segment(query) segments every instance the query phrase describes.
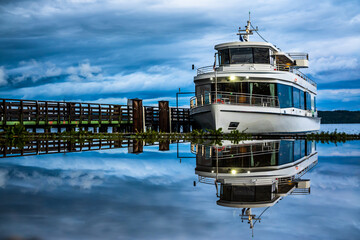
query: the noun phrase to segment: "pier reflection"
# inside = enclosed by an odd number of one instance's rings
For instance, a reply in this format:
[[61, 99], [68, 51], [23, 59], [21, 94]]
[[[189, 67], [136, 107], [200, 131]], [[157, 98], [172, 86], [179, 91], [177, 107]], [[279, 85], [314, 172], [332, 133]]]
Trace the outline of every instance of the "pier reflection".
[[28, 141], [17, 146], [10, 145], [6, 143], [0, 144], [0, 158], [18, 157], [34, 155], [39, 155], [60, 153], [81, 152], [101, 150], [123, 148], [128, 148], [128, 153], [133, 153], [137, 154], [143, 152], [143, 147], [150, 145], [159, 145], [159, 151], [168, 151], [170, 142], [166, 140], [158, 142], [152, 143], [147, 143], [141, 140], [127, 139], [117, 139], [113, 140], [105, 139], [89, 139], [80, 141], [78, 140], [62, 140], [54, 139], [56, 140], [42, 139], [44, 140], [38, 139], [40, 140], [34, 140]]
[[261, 216], [271, 207], [284, 197], [293, 194], [310, 194], [310, 179], [302, 179], [302, 176], [317, 164], [318, 158], [315, 142], [303, 140], [263, 140], [259, 141], [245, 141], [238, 144], [231, 144], [231, 142], [223, 141], [221, 146], [208, 144], [202, 144], [192, 145], [192, 150], [196, 155], [196, 167], [195, 172], [198, 176], [199, 183], [214, 184], [216, 188], [216, 194], [218, 198], [217, 205], [239, 209], [239, 215], [242, 221], [248, 223], [252, 231], [256, 223], [261, 221]]

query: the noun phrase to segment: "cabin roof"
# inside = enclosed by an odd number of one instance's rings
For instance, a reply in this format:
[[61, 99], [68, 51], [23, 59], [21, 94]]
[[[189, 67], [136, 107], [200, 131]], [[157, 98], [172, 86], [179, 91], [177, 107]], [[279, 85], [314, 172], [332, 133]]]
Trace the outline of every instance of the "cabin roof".
[[231, 42], [218, 44], [213, 47], [217, 50], [228, 48], [231, 48], [239, 46], [244, 47], [257, 47], [255, 46], [262, 47], [268, 47], [272, 48], [275, 52], [279, 52], [280, 50], [270, 43], [262, 42], [243, 42], [238, 41], [234, 42]]

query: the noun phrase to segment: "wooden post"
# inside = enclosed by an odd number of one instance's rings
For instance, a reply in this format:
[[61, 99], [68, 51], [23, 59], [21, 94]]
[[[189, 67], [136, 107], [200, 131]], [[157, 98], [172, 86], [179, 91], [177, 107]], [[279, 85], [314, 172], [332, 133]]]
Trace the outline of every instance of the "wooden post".
[[7, 118], [7, 110], [6, 101], [7, 100], [3, 99], [3, 123], [4, 129], [5, 129]]
[[160, 141], [159, 144], [159, 151], [167, 151], [169, 150], [169, 146], [170, 142], [169, 140], [164, 140], [166, 141]]
[[[57, 105], [57, 115], [58, 113], [57, 120], [57, 125], [60, 126], [60, 120], [61, 122], [60, 118], [61, 114], [60, 109], [60, 102], [58, 102]], [[59, 129], [58, 132], [61, 132], [61, 127], [60, 129], [59, 127], [60, 131]]]
[[170, 132], [169, 127], [169, 102], [167, 101], [159, 101], [159, 130], [162, 132]]
[[23, 116], [24, 118], [23, 113], [23, 108], [24, 108], [23, 104], [23, 100], [20, 100], [20, 119], [19, 120], [20, 124], [23, 124]]
[[143, 132], [143, 113], [142, 100], [140, 99], [132, 99], [133, 120], [133, 126], [134, 132]]
[[46, 120], [45, 125], [48, 125], [48, 103], [49, 102], [45, 101], [45, 109], [46, 113], [45, 122]]

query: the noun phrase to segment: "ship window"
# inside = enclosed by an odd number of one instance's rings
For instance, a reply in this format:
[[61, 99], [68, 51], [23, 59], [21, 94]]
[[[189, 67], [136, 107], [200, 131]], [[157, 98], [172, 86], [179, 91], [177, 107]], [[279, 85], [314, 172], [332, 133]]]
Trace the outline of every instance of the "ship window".
[[278, 165], [281, 166], [281, 165], [289, 163], [294, 161], [293, 156], [294, 158], [293, 149], [294, 151], [293, 143], [292, 141], [288, 141], [282, 140], [280, 143], [279, 154], [279, 158]]
[[233, 195], [232, 199], [233, 201], [246, 202], [253, 202], [255, 198], [255, 186], [233, 186], [232, 191]]
[[307, 141], [306, 144], [306, 154], [307, 156], [311, 154], [312, 150], [312, 141]]
[[274, 85], [275, 84], [263, 83], [250, 83], [250, 94], [261, 95], [271, 95], [271, 92], [270, 85]]
[[270, 49], [269, 48], [270, 55], [269, 56], [270, 60], [270, 64], [273, 65], [274, 65], [274, 61], [275, 57], [274, 52]]
[[269, 64], [270, 62], [269, 53], [269, 49], [267, 48], [253, 48], [254, 59], [254, 63], [263, 64]]
[[306, 157], [306, 148], [305, 144], [306, 144], [305, 140], [299, 140], [301, 144], [301, 157], [302, 159], [305, 155]]
[[252, 48], [232, 48], [231, 50], [230, 48], [230, 53], [231, 57], [230, 58], [231, 60], [231, 64], [244, 63], [253, 63], [253, 57]]
[[296, 140], [295, 142], [294, 140], [294, 161], [296, 161], [300, 159], [301, 159], [301, 142], [300, 140]]
[[229, 49], [225, 49], [223, 50], [219, 50], [219, 61], [220, 65], [229, 64], [230, 62]]
[[300, 90], [294, 87], [293, 88], [293, 107], [296, 108], [300, 108]]
[[300, 109], [305, 109], [305, 104], [304, 99], [305, 99], [304, 95], [304, 91], [300, 90]]
[[316, 112], [317, 111], [316, 106], [316, 97], [314, 97], [314, 111]]
[[309, 93], [307, 91], [305, 95], [306, 110], [311, 110], [311, 97]]
[[277, 89], [280, 106], [282, 108], [289, 108], [293, 106], [292, 95], [292, 87], [290, 86], [285, 85], [281, 84], [278, 84]]
[[[249, 83], [247, 82], [230, 82], [226, 83], [218, 83], [218, 91], [220, 92], [224, 92], [241, 93], [248, 94], [249, 92], [249, 86], [248, 88]], [[215, 91], [215, 84], [212, 84], [211, 89], [213, 91]]]

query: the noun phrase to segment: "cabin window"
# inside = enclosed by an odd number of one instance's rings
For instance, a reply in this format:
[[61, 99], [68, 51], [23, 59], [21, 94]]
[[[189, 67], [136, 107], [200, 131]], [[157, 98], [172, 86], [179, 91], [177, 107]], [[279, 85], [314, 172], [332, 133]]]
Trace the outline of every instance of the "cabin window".
[[[200, 105], [205, 104], [209, 104], [209, 95], [211, 90], [211, 86], [208, 84], [204, 85], [197, 85], [195, 88], [195, 90], [197, 98], [197, 104]], [[201, 96], [202, 95], [205, 97], [201, 98]]]
[[254, 63], [263, 64], [269, 64], [270, 60], [269, 53], [269, 49], [267, 48], [253, 48]]
[[272, 51], [268, 48], [232, 48], [228, 49], [220, 50], [218, 51], [219, 55], [219, 61], [220, 65], [229, 64], [229, 63], [234, 64], [254, 63], [257, 64], [274, 64], [274, 60], [272, 55]]
[[307, 92], [306, 91], [305, 98], [306, 110], [311, 110], [311, 95]]
[[272, 185], [258, 186], [237, 186], [221, 185], [220, 196], [220, 200], [239, 202], [254, 202], [267, 201], [271, 201], [272, 197], [273, 188]]
[[307, 141], [306, 144], [306, 155], [309, 156], [311, 154], [312, 150], [312, 141]]
[[300, 108], [300, 90], [294, 87], [293, 88], [293, 107], [296, 108]]
[[[218, 83], [218, 91], [220, 92], [224, 92], [239, 93], [248, 94], [249, 92], [249, 83], [247, 82], [230, 82], [226, 83]], [[215, 84], [212, 84], [211, 90], [214, 92], [215, 90]]]
[[223, 50], [219, 50], [219, 61], [220, 65], [229, 64], [230, 64], [230, 60], [229, 49], [225, 49]]
[[304, 91], [300, 90], [300, 109], [303, 109], [304, 111], [305, 107], [305, 96], [303, 95], [305, 95]]
[[294, 161], [294, 146], [293, 141], [281, 141], [280, 144], [279, 152], [279, 156], [278, 165], [280, 166]]
[[231, 48], [230, 51], [230, 60], [231, 64], [244, 63], [253, 63], [253, 55], [252, 48]]
[[278, 84], [277, 89], [280, 106], [282, 108], [289, 108], [293, 106], [293, 101], [292, 97], [293, 91], [291, 86], [284, 85], [282, 84]]
[[296, 140], [295, 142], [294, 140], [294, 161], [298, 161], [297, 160], [301, 159], [301, 144], [300, 140]]
[[306, 155], [306, 144], [305, 140], [299, 140], [301, 145], [301, 158], [305, 157]]
[[270, 64], [273, 65], [274, 65], [274, 61], [275, 57], [274, 53], [270, 48], [269, 51], [269, 56]]
[[311, 96], [311, 111], [312, 109], [315, 113], [316, 110], [315, 101], [315, 96]]
[[250, 94], [259, 95], [275, 96], [275, 84], [263, 83], [250, 83]]

